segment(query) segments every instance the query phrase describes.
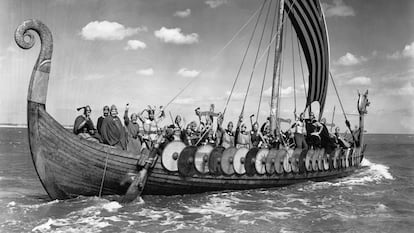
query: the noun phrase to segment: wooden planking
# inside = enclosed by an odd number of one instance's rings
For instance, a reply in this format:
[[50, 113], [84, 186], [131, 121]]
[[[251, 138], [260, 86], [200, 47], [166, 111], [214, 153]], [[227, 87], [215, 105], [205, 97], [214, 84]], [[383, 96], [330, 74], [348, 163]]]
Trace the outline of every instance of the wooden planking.
[[[38, 104], [29, 102], [29, 126], [30, 144], [33, 158], [40, 157], [47, 169], [38, 174], [45, 188], [51, 197], [60, 199], [77, 195], [98, 195], [106, 156], [108, 155], [108, 164], [104, 188], [104, 194], [123, 194], [127, 188], [119, 186], [119, 182], [128, 171], [134, 169], [137, 160], [136, 156], [104, 145], [90, 142], [79, 138], [65, 129], [57, 122]], [[159, 159], [150, 175], [143, 194], [158, 194], [169, 195], [212, 191], [235, 190], [284, 186], [309, 180], [321, 181], [345, 176], [354, 171], [357, 167], [343, 168], [326, 171], [282, 174], [266, 175], [255, 175], [248, 177], [247, 175], [217, 176], [196, 174], [191, 177], [183, 177], [177, 172], [170, 172], [163, 169]]]

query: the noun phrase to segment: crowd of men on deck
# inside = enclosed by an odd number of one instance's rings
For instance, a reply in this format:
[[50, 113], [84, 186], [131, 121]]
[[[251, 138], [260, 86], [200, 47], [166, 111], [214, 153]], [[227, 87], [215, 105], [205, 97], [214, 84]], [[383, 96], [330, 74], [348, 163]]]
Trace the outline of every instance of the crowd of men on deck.
[[[313, 113], [309, 112], [309, 118], [305, 119], [303, 113], [296, 117], [295, 122], [285, 131], [271, 132], [269, 117], [261, 126], [250, 117], [251, 131], [247, 131], [247, 125], [240, 116], [235, 127], [232, 121], [227, 123], [227, 127], [223, 129], [224, 114], [214, 112], [214, 105], [212, 104], [209, 111], [200, 111], [200, 107], [194, 110], [199, 122], [192, 121], [186, 125], [180, 115], [177, 115], [170, 125], [160, 127], [160, 123], [165, 119], [165, 113], [162, 107], [158, 109], [150, 106], [139, 113], [132, 113], [129, 117], [129, 107], [127, 103], [124, 114], [123, 123], [118, 116], [118, 110], [115, 105], [103, 107], [103, 115], [98, 118], [96, 129], [90, 117], [92, 110], [90, 106], [80, 107], [78, 111], [83, 110], [83, 114], [79, 115], [75, 120], [73, 132], [80, 137], [92, 141], [106, 144], [129, 152], [138, 153], [144, 148], [152, 149], [157, 144], [166, 144], [172, 141], [181, 141], [188, 145], [207, 145], [242, 148], [240, 147], [279, 148], [284, 147], [309, 149], [310, 148], [324, 148], [329, 152], [338, 147], [346, 148], [351, 146], [352, 140], [346, 140], [340, 136], [339, 127], [335, 127], [335, 133], [330, 133], [326, 125], [326, 120], [323, 118], [318, 122]], [[216, 118], [216, 126], [212, 125]]]

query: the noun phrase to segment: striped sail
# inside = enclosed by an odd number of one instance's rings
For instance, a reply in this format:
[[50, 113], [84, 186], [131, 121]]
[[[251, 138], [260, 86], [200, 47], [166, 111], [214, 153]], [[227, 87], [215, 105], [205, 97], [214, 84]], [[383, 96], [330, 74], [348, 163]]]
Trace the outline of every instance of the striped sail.
[[324, 15], [319, 0], [285, 0], [285, 12], [288, 13], [289, 18], [292, 23], [299, 40], [306, 59], [309, 75], [308, 93], [306, 106], [308, 106], [315, 101], [319, 102], [320, 106], [320, 110], [319, 119], [322, 116], [326, 98], [329, 74], [329, 46], [328, 35]]

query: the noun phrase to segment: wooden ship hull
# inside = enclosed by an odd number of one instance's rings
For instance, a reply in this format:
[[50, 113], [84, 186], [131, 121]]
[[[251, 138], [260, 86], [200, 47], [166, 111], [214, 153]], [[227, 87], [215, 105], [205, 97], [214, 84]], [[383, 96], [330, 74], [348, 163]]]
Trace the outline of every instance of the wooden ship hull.
[[[107, 156], [108, 158], [102, 192], [103, 195], [124, 195], [129, 185], [120, 185], [127, 173], [136, 170], [138, 156], [101, 144], [82, 139], [66, 129], [48, 114], [42, 104], [28, 101], [28, 123], [30, 150], [37, 173], [44, 188], [52, 199], [64, 199], [79, 196], [95, 196], [99, 194]], [[177, 171], [171, 172], [164, 168], [159, 158], [150, 173], [142, 195], [175, 195], [230, 190], [240, 190], [279, 187], [307, 181], [324, 181], [347, 176], [355, 171], [359, 166], [362, 156], [360, 148], [355, 148], [352, 154], [346, 158], [344, 153], [340, 153], [343, 157], [328, 159], [328, 168], [320, 167], [318, 159], [312, 159], [318, 163], [318, 167], [310, 171], [305, 168], [306, 158], [299, 160], [303, 163], [296, 172], [292, 171], [279, 174], [275, 171], [271, 174], [239, 175], [235, 173], [231, 175], [214, 175], [197, 173], [196, 168], [191, 176], [184, 176]], [[336, 159], [337, 168], [333, 168], [334, 159]]]
[[[359, 134], [353, 149], [335, 149], [327, 154], [324, 149], [306, 150], [298, 149], [292, 150], [286, 149], [262, 151], [257, 148], [246, 150], [242, 160], [234, 158], [236, 152], [240, 154], [238, 149], [232, 148], [230, 152], [222, 149], [213, 157], [212, 147], [200, 153], [200, 148], [192, 147], [186, 147], [180, 142], [171, 142], [158, 156], [149, 172], [142, 195], [174, 195], [231, 190], [239, 190], [269, 188], [284, 186], [307, 181], [324, 181], [347, 176], [360, 167], [364, 151], [363, 134], [364, 130], [363, 119], [368, 103], [367, 94], [359, 96], [358, 109], [360, 113]], [[23, 49], [33, 48], [34, 36], [30, 31], [35, 31], [40, 36], [41, 46], [40, 53], [31, 77], [28, 94], [28, 124], [30, 151], [36, 171], [45, 190], [52, 199], [65, 199], [78, 196], [123, 195], [127, 192], [131, 180], [125, 181], [125, 177], [132, 173], [138, 173], [137, 164], [144, 154], [136, 155], [116, 148], [82, 139], [66, 129], [46, 112], [46, 101], [53, 45], [51, 32], [44, 24], [37, 20], [27, 20], [18, 27], [15, 34], [16, 43]], [[324, 103], [325, 95], [314, 93], [309, 91], [308, 102], [313, 95], [319, 98], [314, 100]], [[327, 53], [325, 60], [329, 60], [328, 49], [318, 52], [318, 54]], [[329, 63], [325, 62], [323, 68], [328, 70]], [[274, 107], [272, 102], [271, 119], [276, 119], [272, 115]], [[325, 91], [327, 82], [322, 85], [322, 90]], [[328, 78], [328, 71], [323, 74]], [[300, 42], [306, 43], [309, 39]], [[313, 71], [314, 76], [319, 75]], [[324, 45], [328, 46], [325, 39]], [[237, 169], [235, 163], [239, 164]], [[281, 8], [283, 14], [283, 4]]]

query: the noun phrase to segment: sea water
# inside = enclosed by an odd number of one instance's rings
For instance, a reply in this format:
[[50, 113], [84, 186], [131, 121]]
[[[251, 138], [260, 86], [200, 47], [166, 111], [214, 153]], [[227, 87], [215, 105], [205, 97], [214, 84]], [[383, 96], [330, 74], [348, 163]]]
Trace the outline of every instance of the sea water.
[[32, 163], [28, 145], [27, 128], [0, 128], [0, 232], [414, 232], [414, 135], [367, 135], [366, 140], [368, 146], [362, 168], [350, 176], [325, 182], [308, 182], [282, 188], [190, 195], [164, 196], [146, 196], [129, 204], [121, 204], [108, 198], [82, 197], [63, 201], [50, 199], [40, 184]]

